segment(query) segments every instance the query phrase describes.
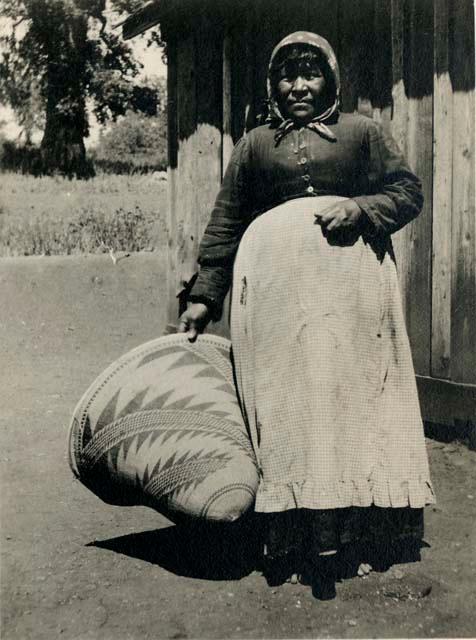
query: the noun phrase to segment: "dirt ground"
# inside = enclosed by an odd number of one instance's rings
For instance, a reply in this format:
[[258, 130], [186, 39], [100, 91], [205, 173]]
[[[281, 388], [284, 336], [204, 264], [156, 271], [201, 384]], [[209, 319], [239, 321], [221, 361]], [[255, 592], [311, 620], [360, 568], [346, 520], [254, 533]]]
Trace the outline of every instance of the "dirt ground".
[[[1, 521], [2, 639], [7, 640], [93, 639], [110, 640], [173, 638], [314, 638], [463, 637], [476, 636], [476, 622], [474, 592], [476, 557], [476, 454], [460, 444], [427, 440], [438, 504], [426, 512], [426, 543], [420, 563], [400, 564], [386, 573], [376, 573], [363, 580], [345, 580], [337, 586], [337, 599], [326, 602], [314, 601], [308, 587], [288, 584], [270, 589], [261, 575], [245, 563], [231, 572], [217, 558], [212, 540], [196, 540], [151, 509], [108, 507], [74, 480], [66, 462], [66, 429], [75, 404], [93, 378], [115, 358], [136, 345], [160, 335], [165, 326], [164, 289], [161, 258], [151, 254], [134, 255], [114, 265], [109, 257], [0, 259], [1, 448], [2, 476]], [[236, 537], [230, 551], [239, 555], [250, 542]]]

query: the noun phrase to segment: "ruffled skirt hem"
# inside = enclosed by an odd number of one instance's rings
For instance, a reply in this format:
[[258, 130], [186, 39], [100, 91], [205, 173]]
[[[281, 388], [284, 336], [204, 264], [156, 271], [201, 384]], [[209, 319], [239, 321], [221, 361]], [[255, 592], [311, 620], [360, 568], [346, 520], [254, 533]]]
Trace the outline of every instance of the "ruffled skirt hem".
[[421, 478], [403, 481], [378, 484], [365, 480], [360, 482], [354, 481], [342, 481], [331, 487], [326, 488], [321, 485], [310, 480], [280, 484], [262, 482], [258, 489], [255, 506], [255, 511], [265, 513], [280, 512], [296, 509], [333, 509], [353, 507], [367, 507], [374, 506], [384, 508], [420, 508], [435, 503], [435, 494], [430, 480]]

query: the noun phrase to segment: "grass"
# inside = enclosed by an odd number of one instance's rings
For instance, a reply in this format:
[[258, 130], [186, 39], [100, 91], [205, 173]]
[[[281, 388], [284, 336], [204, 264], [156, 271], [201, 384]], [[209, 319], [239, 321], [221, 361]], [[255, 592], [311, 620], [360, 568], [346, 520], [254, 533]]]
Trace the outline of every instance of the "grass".
[[167, 183], [156, 178], [154, 174], [122, 176], [110, 175], [101, 175], [88, 181], [71, 180], [58, 177], [44, 177], [38, 178], [7, 172], [1, 176], [2, 189], [0, 197], [0, 257], [39, 255], [65, 255], [102, 252], [111, 249], [118, 251], [130, 251], [155, 250], [165, 247], [167, 235], [166, 225]]

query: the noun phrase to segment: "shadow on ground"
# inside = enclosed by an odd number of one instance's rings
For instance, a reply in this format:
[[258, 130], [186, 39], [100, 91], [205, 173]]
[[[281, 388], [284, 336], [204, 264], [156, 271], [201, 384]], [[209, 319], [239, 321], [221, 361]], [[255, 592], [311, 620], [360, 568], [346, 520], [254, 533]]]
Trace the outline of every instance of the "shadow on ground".
[[207, 525], [176, 525], [156, 530], [134, 533], [104, 540], [97, 540], [86, 545], [104, 549], [152, 563], [178, 576], [219, 581], [240, 579], [248, 575], [259, 566], [259, 546], [257, 536], [253, 535], [250, 523], [235, 525]]
[[[273, 580], [268, 576], [262, 554], [262, 538], [259, 521], [251, 515], [242, 519], [236, 523], [203, 523], [195, 521], [189, 521], [159, 529], [137, 532], [106, 539], [89, 542], [86, 546], [106, 550], [153, 564], [177, 576], [206, 580], [219, 581], [237, 580], [248, 576], [254, 571], [262, 572], [273, 587]], [[345, 545], [336, 568], [336, 577], [339, 582], [356, 577], [359, 564], [364, 561], [369, 561], [376, 573], [384, 573], [391, 568], [402, 564], [411, 565], [421, 562], [421, 549], [428, 549], [432, 546], [423, 540], [412, 544], [403, 539], [390, 547], [383, 545], [372, 547], [362, 546], [359, 554], [352, 545]], [[284, 583], [289, 574], [283, 575], [283, 580], [275, 585]]]

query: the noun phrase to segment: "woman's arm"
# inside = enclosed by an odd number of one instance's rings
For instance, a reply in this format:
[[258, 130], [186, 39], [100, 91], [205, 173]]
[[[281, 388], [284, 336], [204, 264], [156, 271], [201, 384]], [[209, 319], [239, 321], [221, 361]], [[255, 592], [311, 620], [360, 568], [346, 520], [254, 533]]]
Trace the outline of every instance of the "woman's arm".
[[249, 146], [247, 138], [242, 138], [234, 148], [218, 195], [211, 216], [200, 245], [198, 260], [201, 269], [188, 297], [189, 302], [205, 303], [210, 312], [211, 318], [216, 320], [221, 317], [223, 302], [231, 283], [234, 258], [240, 241], [246, 227], [243, 213], [246, 208], [247, 193], [246, 186], [247, 163], [249, 152]]
[[395, 142], [391, 137], [385, 134], [381, 126], [373, 121], [368, 121], [363, 141], [364, 147], [368, 155], [368, 166], [369, 194], [357, 196], [353, 198], [363, 212], [363, 224], [365, 232], [370, 235], [381, 234], [393, 234], [419, 215], [423, 205], [423, 195], [420, 181], [410, 170]]

